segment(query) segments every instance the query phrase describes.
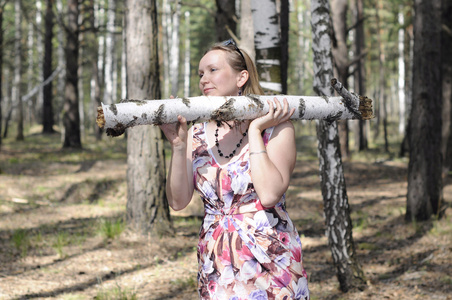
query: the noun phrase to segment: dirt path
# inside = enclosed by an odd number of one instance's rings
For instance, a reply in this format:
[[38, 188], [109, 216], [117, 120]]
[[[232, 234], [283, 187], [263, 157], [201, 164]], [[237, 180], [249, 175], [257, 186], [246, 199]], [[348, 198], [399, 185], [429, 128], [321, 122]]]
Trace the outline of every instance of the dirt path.
[[[186, 215], [200, 215], [199, 202], [194, 203], [182, 214], [173, 214], [175, 225], [178, 230], [177, 238], [142, 237], [126, 231], [114, 238], [106, 237], [105, 228], [114, 228], [113, 224], [121, 225], [126, 203], [126, 165], [124, 157], [100, 160], [94, 152], [84, 151], [81, 159], [65, 158], [65, 153], [53, 154], [41, 149], [35, 149], [42, 159], [37, 159], [28, 152], [5, 147], [1, 153], [0, 198], [0, 299], [197, 299], [196, 286], [196, 247], [200, 218]], [[357, 253], [368, 281], [368, 289], [344, 294], [339, 292], [331, 257], [324, 234], [322, 201], [319, 187], [316, 161], [300, 161], [297, 165], [287, 197], [287, 207], [302, 237], [305, 267], [309, 275], [312, 299], [452, 299], [452, 221], [450, 215], [439, 221], [410, 224], [404, 222], [406, 183], [406, 162], [367, 163], [346, 163], [347, 189], [352, 212]], [[447, 203], [452, 203], [452, 184], [443, 189]], [[50, 155], [59, 155], [58, 159], [49, 159]]]

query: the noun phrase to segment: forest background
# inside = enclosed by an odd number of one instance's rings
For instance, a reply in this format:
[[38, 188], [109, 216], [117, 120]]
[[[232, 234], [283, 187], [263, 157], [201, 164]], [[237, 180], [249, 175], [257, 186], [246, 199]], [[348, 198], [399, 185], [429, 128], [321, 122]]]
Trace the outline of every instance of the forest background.
[[[111, 103], [126, 98], [123, 35], [124, 3], [112, 0], [81, 1], [78, 6], [80, 13], [77, 22], [79, 54], [75, 62], [65, 55], [70, 40], [70, 7], [75, 1], [1, 1], [2, 36], [1, 128], [0, 237], [0, 298], [119, 299], [196, 299], [196, 236], [202, 214], [198, 198], [185, 212], [170, 212], [176, 236], [141, 235], [127, 226], [127, 139], [105, 137], [95, 124], [96, 108], [100, 102]], [[412, 102], [413, 38], [413, 3], [409, 1], [331, 1], [332, 12], [343, 12], [345, 46], [338, 31], [333, 39], [333, 49], [345, 55], [346, 83], [350, 90], [358, 90], [355, 46], [358, 4], [363, 4], [364, 49], [358, 59], [364, 67], [364, 92], [374, 100], [375, 119], [365, 122], [365, 143], [359, 135], [359, 121], [344, 122], [341, 137], [341, 147], [350, 202], [356, 250], [367, 279], [366, 289], [340, 293], [324, 230], [323, 204], [319, 185], [314, 122], [297, 122], [297, 165], [288, 194], [288, 208], [300, 231], [314, 299], [406, 298], [425, 297], [450, 300], [452, 280], [450, 264], [452, 254], [450, 217], [445, 213], [451, 199], [448, 142], [450, 138], [450, 93], [442, 108], [442, 191], [444, 200], [441, 212], [424, 222], [406, 222], [408, 158], [407, 126]], [[198, 1], [182, 2], [157, 0], [161, 97], [199, 95], [197, 63], [208, 46], [215, 41], [235, 36], [240, 46], [242, 23], [251, 19], [243, 16], [240, 0], [235, 4], [233, 12], [224, 10], [225, 1]], [[309, 0], [289, 1], [287, 95], [315, 95], [313, 87], [314, 68]], [[68, 102], [66, 69], [72, 64], [78, 74], [76, 102]], [[69, 114], [77, 102], [78, 127], [64, 122], [75, 118]], [[225, 15], [228, 27], [217, 25]], [[340, 54], [333, 52], [338, 66]], [[52, 18], [51, 32], [45, 30]], [[53, 55], [47, 56], [49, 49], [55, 50]]]

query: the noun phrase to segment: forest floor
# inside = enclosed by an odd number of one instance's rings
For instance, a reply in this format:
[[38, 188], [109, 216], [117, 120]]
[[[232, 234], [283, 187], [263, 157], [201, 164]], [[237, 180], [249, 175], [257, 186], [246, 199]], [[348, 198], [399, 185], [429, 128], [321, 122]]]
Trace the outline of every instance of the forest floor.
[[[124, 219], [126, 204], [126, 146], [123, 138], [104, 138], [103, 142], [85, 141], [83, 151], [62, 150], [59, 135], [28, 134], [24, 143], [4, 139], [0, 155], [0, 299], [198, 299], [196, 289], [196, 246], [202, 211], [198, 198], [188, 208], [172, 216], [177, 233], [176, 237], [141, 236], [126, 229]], [[300, 137], [299, 157], [287, 196], [287, 208], [300, 233], [303, 245], [304, 265], [308, 273], [312, 299], [452, 299], [452, 221], [450, 205], [452, 201], [452, 179], [448, 178], [443, 192], [448, 207], [445, 218], [412, 224], [404, 221], [407, 187], [407, 160], [382, 158], [371, 152], [344, 162], [347, 189], [353, 223], [353, 235], [357, 256], [367, 280], [367, 288], [362, 291], [340, 292], [325, 234], [322, 199], [319, 186], [318, 163], [315, 157], [315, 147], [305, 146], [314, 144], [315, 137]]]

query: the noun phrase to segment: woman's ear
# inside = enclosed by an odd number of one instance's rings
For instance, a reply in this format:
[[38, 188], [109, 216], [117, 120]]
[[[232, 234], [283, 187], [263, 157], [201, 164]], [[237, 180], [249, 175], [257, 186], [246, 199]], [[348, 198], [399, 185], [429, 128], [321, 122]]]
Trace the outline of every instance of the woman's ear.
[[240, 88], [245, 85], [249, 78], [249, 72], [246, 70], [242, 70], [238, 75], [237, 82], [237, 86]]

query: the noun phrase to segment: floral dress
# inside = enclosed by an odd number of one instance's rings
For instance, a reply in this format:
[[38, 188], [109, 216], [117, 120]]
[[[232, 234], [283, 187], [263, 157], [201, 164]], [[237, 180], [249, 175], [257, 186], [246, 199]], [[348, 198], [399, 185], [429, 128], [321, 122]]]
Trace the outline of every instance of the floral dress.
[[[309, 299], [307, 276], [302, 264], [302, 250], [299, 236], [285, 209], [284, 196], [276, 206], [269, 208], [263, 207], [253, 186], [250, 170], [248, 144], [237, 160], [233, 160], [224, 166], [217, 163], [207, 142], [205, 134], [206, 123], [193, 125], [193, 165], [194, 185], [204, 202], [205, 216], [200, 231], [198, 247], [198, 291], [201, 299], [235, 300], [256, 299]], [[266, 146], [274, 128], [269, 128], [264, 132], [263, 139]]]

